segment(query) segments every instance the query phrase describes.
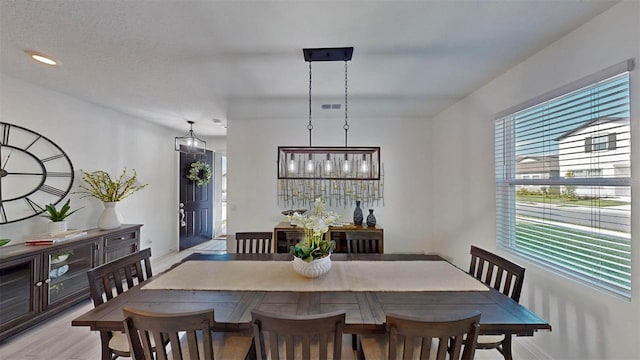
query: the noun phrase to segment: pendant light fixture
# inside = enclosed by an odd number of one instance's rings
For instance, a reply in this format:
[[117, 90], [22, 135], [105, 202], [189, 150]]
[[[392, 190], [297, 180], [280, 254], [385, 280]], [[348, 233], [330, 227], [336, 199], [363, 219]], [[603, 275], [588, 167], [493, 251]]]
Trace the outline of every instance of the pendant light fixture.
[[190, 127], [189, 132], [185, 136], [179, 137], [175, 137], [175, 150], [186, 153], [206, 153], [206, 141], [202, 140], [195, 135], [193, 131], [193, 121], [187, 121]]
[[[364, 146], [356, 147], [348, 145], [348, 131], [350, 127], [348, 120], [348, 62], [352, 59], [353, 47], [341, 48], [303, 48], [304, 59], [309, 63], [309, 109], [307, 129], [309, 133], [309, 146], [278, 146], [278, 157], [279, 201], [289, 206], [309, 204], [317, 197], [323, 197], [327, 203], [339, 203], [345, 206], [351, 206], [356, 199], [365, 203], [383, 200], [383, 169], [380, 158], [380, 147]], [[345, 78], [344, 129], [344, 146], [312, 146], [312, 65], [313, 61], [343, 61]]]

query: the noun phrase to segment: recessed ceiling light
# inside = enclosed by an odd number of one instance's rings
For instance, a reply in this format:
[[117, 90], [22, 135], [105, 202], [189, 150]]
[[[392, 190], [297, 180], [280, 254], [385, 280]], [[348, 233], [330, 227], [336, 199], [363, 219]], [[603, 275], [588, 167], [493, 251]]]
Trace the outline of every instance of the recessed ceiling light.
[[26, 52], [32, 58], [37, 61], [48, 65], [55, 66], [57, 65], [57, 62], [52, 59], [48, 55], [38, 52], [29, 50], [25, 50], [25, 54]]

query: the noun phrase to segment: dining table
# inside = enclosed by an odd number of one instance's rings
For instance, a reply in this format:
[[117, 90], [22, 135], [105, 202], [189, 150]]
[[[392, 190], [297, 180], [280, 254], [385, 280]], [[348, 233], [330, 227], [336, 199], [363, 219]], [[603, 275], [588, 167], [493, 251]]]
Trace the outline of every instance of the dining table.
[[535, 313], [500, 292], [488, 287], [438, 255], [412, 254], [332, 254], [332, 269], [320, 278], [308, 279], [294, 273], [290, 263], [292, 254], [220, 254], [194, 253], [164, 272], [159, 274], [72, 320], [72, 326], [86, 326], [95, 331], [123, 331], [123, 307], [127, 306], [154, 312], [187, 312], [214, 308], [216, 322], [224, 331], [243, 331], [251, 327], [251, 311], [255, 309], [280, 314], [318, 314], [341, 310], [346, 312], [345, 333], [352, 334], [384, 333], [386, 313], [419, 317], [461, 316], [474, 311], [481, 311], [480, 330], [482, 334], [511, 334], [521, 336], [532, 336], [537, 331], [551, 331], [551, 325]]

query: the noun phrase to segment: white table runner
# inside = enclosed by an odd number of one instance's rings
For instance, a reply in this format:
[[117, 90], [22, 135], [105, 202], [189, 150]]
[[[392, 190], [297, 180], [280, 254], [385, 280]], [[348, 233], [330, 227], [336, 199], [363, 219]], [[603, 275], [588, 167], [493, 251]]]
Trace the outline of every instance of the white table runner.
[[199, 290], [256, 291], [291, 291], [304, 292], [327, 291], [469, 291], [488, 291], [487, 287], [472, 277], [444, 261], [333, 261], [331, 270], [326, 274], [318, 278], [312, 279], [305, 278], [294, 272], [291, 262], [285, 261], [187, 261], [146, 284], [142, 289]]

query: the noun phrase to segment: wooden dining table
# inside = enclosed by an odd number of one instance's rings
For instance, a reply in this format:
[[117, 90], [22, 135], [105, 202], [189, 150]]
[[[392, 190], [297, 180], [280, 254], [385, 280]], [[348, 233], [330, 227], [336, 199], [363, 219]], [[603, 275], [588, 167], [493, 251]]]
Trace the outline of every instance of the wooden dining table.
[[[291, 291], [213, 290], [143, 289], [149, 280], [72, 320], [72, 326], [87, 326], [96, 331], [123, 331], [123, 307], [127, 306], [157, 312], [186, 312], [213, 308], [216, 320], [223, 329], [230, 331], [250, 329], [251, 311], [255, 309], [282, 314], [315, 314], [341, 310], [346, 312], [345, 333], [356, 334], [383, 333], [386, 313], [414, 316], [447, 316], [463, 315], [472, 311], [481, 311], [481, 333], [486, 334], [502, 334], [507, 333], [523, 336], [531, 336], [538, 330], [552, 330], [549, 323], [522, 305], [493, 289], [482, 291]], [[164, 274], [169, 274], [182, 264], [191, 261], [292, 261], [292, 254], [214, 254], [194, 253], [162, 274], [151, 277], [150, 282]], [[405, 254], [332, 254], [332, 261], [446, 261], [438, 255]]]

